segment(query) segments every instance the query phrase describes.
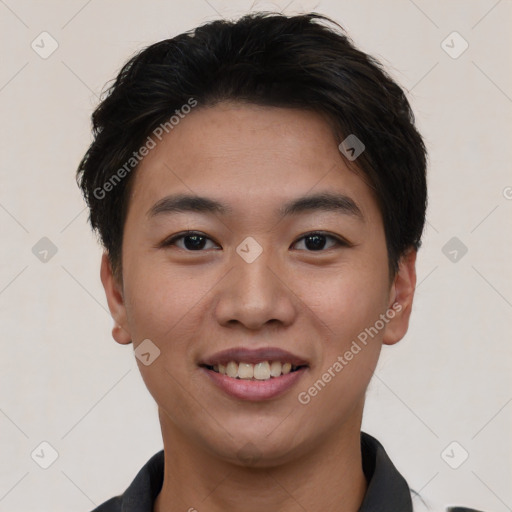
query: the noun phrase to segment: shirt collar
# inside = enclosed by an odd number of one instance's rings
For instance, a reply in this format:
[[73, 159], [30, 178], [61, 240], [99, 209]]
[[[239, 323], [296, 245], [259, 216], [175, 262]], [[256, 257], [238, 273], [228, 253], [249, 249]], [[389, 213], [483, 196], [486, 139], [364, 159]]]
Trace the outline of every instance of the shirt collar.
[[[368, 483], [368, 488], [360, 508], [358, 512], [368, 512], [378, 510], [382, 512], [413, 512], [412, 503], [409, 486], [406, 481], [393, 464], [379, 441], [368, 434], [361, 432], [361, 446], [363, 471]], [[164, 449], [149, 458], [149, 460], [138, 473], [128, 488], [122, 495], [111, 499], [112, 508], [102, 508], [100, 512], [153, 512], [153, 504], [163, 485], [164, 471]]]
[[361, 432], [361, 446], [363, 471], [368, 483], [368, 488], [360, 508], [358, 512], [368, 512], [376, 510], [380, 512], [412, 512], [413, 510], [410, 489], [405, 479], [398, 471], [390, 459], [380, 442], [376, 439], [368, 434]]

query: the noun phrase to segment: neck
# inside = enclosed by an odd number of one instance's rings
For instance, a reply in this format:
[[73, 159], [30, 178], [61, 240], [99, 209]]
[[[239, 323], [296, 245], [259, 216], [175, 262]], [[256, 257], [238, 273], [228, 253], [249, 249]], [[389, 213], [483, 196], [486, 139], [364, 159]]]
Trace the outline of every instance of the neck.
[[221, 512], [228, 510], [243, 510], [247, 512], [260, 512], [267, 509], [276, 512], [330, 512], [358, 512], [368, 485], [362, 469], [360, 438], [361, 414], [356, 421], [349, 422], [339, 429], [334, 439], [325, 438], [306, 453], [292, 461], [277, 466], [256, 468], [245, 467], [221, 460], [206, 452], [177, 430], [165, 413], [159, 411], [164, 443], [165, 463], [163, 487], [154, 504], [153, 512], [176, 512], [180, 511]]

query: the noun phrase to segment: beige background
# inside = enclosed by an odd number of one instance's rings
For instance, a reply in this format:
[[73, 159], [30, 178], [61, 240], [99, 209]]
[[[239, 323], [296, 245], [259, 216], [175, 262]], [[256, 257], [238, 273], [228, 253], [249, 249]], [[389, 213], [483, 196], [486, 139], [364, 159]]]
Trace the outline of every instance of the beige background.
[[[263, 2], [215, 0], [122, 1], [118, 0], [29, 1], [0, 0], [0, 30], [2, 61], [0, 69], [1, 148], [0, 225], [0, 309], [1, 327], [0, 386], [0, 511], [85, 511], [126, 489], [141, 466], [162, 446], [156, 407], [139, 374], [131, 346], [120, 346], [110, 338], [111, 321], [99, 278], [100, 249], [86, 222], [87, 214], [74, 177], [75, 169], [90, 140], [90, 115], [102, 89], [129, 56], [142, 47], [220, 16], [235, 16], [251, 9], [278, 9], [288, 13], [314, 9], [339, 20], [359, 46], [382, 60], [408, 92], [430, 152], [428, 225], [418, 263], [419, 281], [410, 331], [400, 344], [385, 349], [369, 391], [363, 429], [377, 437], [412, 487], [439, 504], [464, 504], [492, 512], [512, 511], [512, 358], [511, 321], [512, 311], [512, 176], [510, 171], [512, 103], [511, 38], [512, 1], [508, 0], [449, 1], [391, 0], [380, 2], [339, 0]], [[42, 469], [30, 456], [46, 440], [60, 455], [48, 469]], [[30, 45], [45, 30], [59, 43], [56, 51], [44, 60]], [[58, 250], [43, 263], [31, 249], [43, 237], [48, 237]], [[464, 256], [456, 246], [442, 249], [453, 236], [469, 250]], [[449, 56], [462, 50], [464, 41], [454, 34], [441, 44], [455, 30], [470, 46], [457, 59]], [[459, 462], [464, 449], [470, 456], [457, 470], [449, 467]], [[444, 456], [440, 455], [453, 440], [459, 443]]]

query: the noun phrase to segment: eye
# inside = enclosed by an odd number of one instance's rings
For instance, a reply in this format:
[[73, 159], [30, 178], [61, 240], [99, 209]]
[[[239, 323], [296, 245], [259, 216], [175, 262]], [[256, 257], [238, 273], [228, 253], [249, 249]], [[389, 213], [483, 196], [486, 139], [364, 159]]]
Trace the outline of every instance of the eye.
[[167, 239], [160, 244], [161, 247], [166, 247], [175, 245], [182, 249], [189, 251], [202, 251], [206, 246], [208, 241], [212, 242], [216, 247], [217, 245], [210, 238], [203, 234], [199, 232], [188, 231], [173, 236]]
[[[346, 241], [339, 237], [321, 232], [313, 232], [305, 235], [298, 240], [294, 245], [300, 243], [298, 242], [304, 241], [304, 243], [309, 252], [317, 251], [321, 251], [325, 249], [329, 249], [333, 247], [340, 246], [350, 247], [350, 244]], [[327, 239], [330, 239], [332, 243], [331, 243], [330, 247], [326, 242]]]
[[[175, 235], [163, 241], [160, 245], [161, 247], [176, 246], [184, 250], [194, 252], [199, 252], [205, 249], [220, 247], [213, 240], [201, 232], [187, 231]], [[321, 232], [313, 232], [305, 235], [293, 244], [294, 246], [302, 242], [305, 244], [305, 248], [310, 252], [318, 252], [335, 247], [351, 247], [350, 243], [340, 237]], [[212, 243], [214, 247], [207, 247], [208, 242]]]

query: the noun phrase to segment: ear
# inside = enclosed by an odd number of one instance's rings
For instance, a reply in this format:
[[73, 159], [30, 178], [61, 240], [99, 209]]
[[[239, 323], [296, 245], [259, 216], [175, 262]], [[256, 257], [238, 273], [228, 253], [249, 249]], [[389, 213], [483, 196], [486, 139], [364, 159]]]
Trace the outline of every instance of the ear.
[[[383, 343], [387, 345], [393, 345], [402, 339], [405, 335], [408, 329], [416, 283], [416, 270], [415, 266], [417, 251], [411, 248], [400, 258], [398, 270], [391, 287], [387, 314], [390, 319], [386, 326], [383, 337]], [[393, 311], [395, 316], [390, 317]]]
[[127, 344], [131, 343], [131, 336], [128, 328], [126, 310], [124, 302], [122, 287], [114, 277], [110, 260], [107, 253], [105, 251], [102, 256], [101, 265], [100, 276], [105, 291], [109, 309], [116, 325], [112, 328], [112, 336], [119, 344]]

